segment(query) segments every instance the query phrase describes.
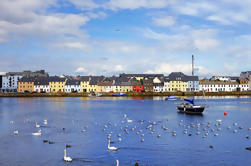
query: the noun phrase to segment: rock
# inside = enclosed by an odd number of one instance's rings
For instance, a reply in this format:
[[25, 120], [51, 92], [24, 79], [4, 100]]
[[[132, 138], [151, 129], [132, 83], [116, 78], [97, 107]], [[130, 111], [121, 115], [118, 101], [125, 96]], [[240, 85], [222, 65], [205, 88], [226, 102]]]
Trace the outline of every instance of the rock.
[[250, 150], [251, 152], [251, 147], [246, 147], [246, 150]]
[[192, 134], [188, 134], [188, 136], [192, 136]]
[[54, 142], [53, 141], [49, 141], [49, 144], [54, 144]]

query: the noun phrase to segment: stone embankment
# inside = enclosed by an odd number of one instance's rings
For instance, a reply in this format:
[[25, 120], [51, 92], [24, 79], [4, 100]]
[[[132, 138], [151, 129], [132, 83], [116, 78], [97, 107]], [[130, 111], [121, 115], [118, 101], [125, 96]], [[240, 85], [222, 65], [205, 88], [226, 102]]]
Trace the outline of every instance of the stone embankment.
[[[251, 96], [251, 91], [246, 91], [248, 92], [204, 92], [206, 93], [200, 92], [136, 92], [130, 93], [132, 92], [126, 93], [126, 96], [167, 96], [171, 95], [180, 96], [221, 96]], [[0, 97], [88, 97], [88, 93], [0, 93]], [[113, 93], [102, 93], [102, 96], [107, 97], [111, 97]]]

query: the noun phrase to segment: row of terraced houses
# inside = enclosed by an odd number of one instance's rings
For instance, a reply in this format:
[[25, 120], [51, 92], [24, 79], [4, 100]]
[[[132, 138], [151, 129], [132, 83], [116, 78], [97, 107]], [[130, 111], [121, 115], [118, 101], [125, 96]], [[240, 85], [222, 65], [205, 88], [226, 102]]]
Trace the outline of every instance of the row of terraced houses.
[[51, 76], [43, 70], [33, 72], [29, 71], [19, 72], [10, 72], [0, 76], [0, 91], [5, 92], [19, 92], [23, 93], [25, 92], [48, 93], [58, 93], [62, 92], [67, 93], [78, 93], [85, 92], [89, 93], [116, 92], [172, 92], [180, 91], [184, 92], [193, 91], [221, 92], [222, 91], [246, 91], [251, 90], [251, 71], [242, 72], [239, 77], [223, 76], [214, 76], [210, 79], [199, 80], [198, 76], [190, 76], [186, 75], [181, 72], [173, 72], [166, 76], [162, 74], [121, 74], [118, 76], [107, 77], [103, 76], [79, 76], [75, 77], [71, 76]]

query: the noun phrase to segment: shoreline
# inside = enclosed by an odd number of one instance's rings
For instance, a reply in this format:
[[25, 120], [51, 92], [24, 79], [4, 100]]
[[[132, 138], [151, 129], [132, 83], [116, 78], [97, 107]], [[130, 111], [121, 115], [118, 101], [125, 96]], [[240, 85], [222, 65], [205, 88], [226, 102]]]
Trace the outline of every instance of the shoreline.
[[[203, 92], [135, 92], [131, 93], [131, 92], [125, 94], [127, 95], [123, 97], [136, 97], [138, 96], [143, 97], [162, 96], [167, 96], [171, 95], [180, 96], [204, 96], [205, 93], [205, 96], [251, 96], [251, 91], [246, 91], [244, 92], [205, 92], [203, 95]], [[0, 93], [0, 97], [89, 97], [88, 94], [89, 93]], [[102, 93], [102, 96], [99, 97], [116, 97], [111, 95], [115, 94], [119, 94], [117, 93]]]

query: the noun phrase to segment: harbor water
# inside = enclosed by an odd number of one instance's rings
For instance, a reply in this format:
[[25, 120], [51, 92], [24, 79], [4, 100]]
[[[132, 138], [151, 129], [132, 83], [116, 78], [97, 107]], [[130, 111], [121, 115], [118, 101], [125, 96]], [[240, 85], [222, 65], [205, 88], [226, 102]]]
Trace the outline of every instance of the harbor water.
[[[182, 101], [165, 101], [163, 97], [144, 98], [140, 97], [101, 97], [65, 98], [61, 97], [59, 98], [0, 98], [0, 165], [21, 166], [43, 165], [52, 166], [60, 165], [85, 166], [111, 166], [116, 165], [116, 160], [119, 160], [119, 166], [126, 166], [133, 165], [137, 162], [141, 166], [156, 166], [177, 165], [181, 166], [193, 165], [191, 166], [212, 165], [250, 165], [251, 161], [251, 151], [244, 149], [251, 146], [251, 98], [247, 97], [219, 97], [197, 98], [196, 102], [207, 105], [202, 116], [181, 114], [177, 113], [176, 106]], [[72, 157], [72, 162], [66, 162], [63, 160], [64, 154], [64, 149], [67, 149], [67, 156]], [[112, 146], [118, 147], [118, 151], [111, 151], [107, 149], [109, 138]], [[41, 136], [35, 136], [31, 133], [36, 133], [41, 128]], [[41, 126], [36, 128], [36, 123]], [[47, 124], [43, 121], [47, 119]], [[19, 131], [15, 135], [14, 131]], [[66, 145], [72, 146], [67, 148]]]

